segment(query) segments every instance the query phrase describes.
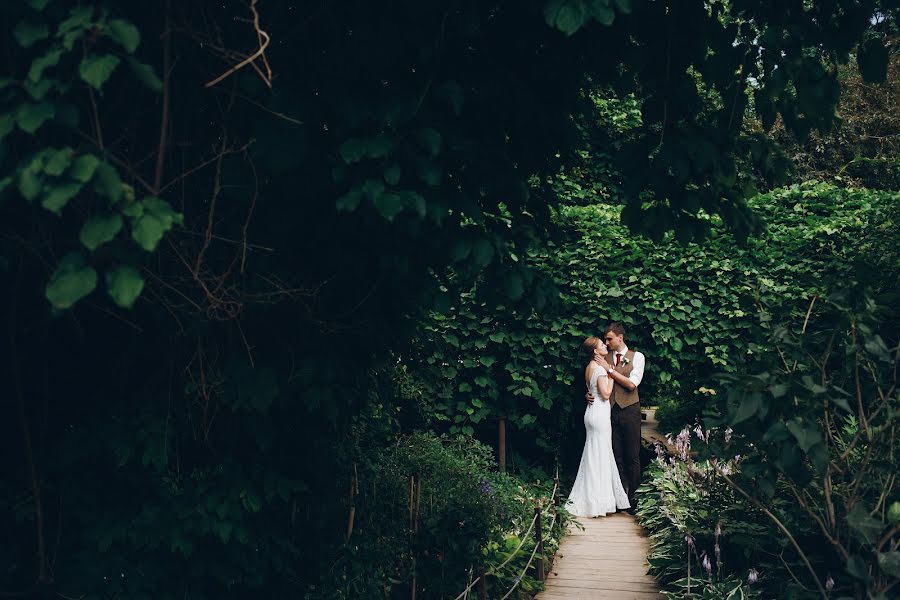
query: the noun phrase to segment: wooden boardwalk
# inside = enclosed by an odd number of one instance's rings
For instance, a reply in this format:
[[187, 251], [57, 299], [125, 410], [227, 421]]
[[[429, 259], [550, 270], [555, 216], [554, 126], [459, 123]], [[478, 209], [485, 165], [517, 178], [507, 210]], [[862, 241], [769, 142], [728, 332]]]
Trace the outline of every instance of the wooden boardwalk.
[[554, 563], [547, 576], [545, 590], [536, 596], [534, 600], [652, 600], [663, 598], [654, 578], [647, 574], [648, 566], [646, 559], [649, 549], [649, 543], [645, 533], [628, 513], [618, 513], [602, 518], [578, 518], [584, 530], [572, 525], [557, 552]]

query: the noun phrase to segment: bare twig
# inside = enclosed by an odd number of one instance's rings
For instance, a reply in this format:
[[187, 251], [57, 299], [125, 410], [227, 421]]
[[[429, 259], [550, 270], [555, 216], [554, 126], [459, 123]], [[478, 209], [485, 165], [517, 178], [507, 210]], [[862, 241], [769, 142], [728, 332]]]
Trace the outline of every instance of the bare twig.
[[154, 193], [159, 194], [162, 180], [169, 121], [170, 93], [171, 58], [171, 0], [166, 0], [165, 9], [165, 22], [163, 36], [163, 73], [162, 106], [159, 141], [153, 186]]
[[217, 84], [231, 75], [249, 64], [253, 64], [256, 59], [261, 58], [263, 64], [266, 69], [266, 73], [262, 78], [268, 87], [272, 88], [272, 72], [265, 55], [265, 51], [271, 41], [269, 35], [260, 27], [258, 11], [256, 9], [257, 0], [251, 0], [250, 9], [253, 15], [253, 24], [257, 34], [259, 45], [257, 51], [229, 69], [224, 73], [218, 77], [206, 83], [205, 87], [209, 88]]

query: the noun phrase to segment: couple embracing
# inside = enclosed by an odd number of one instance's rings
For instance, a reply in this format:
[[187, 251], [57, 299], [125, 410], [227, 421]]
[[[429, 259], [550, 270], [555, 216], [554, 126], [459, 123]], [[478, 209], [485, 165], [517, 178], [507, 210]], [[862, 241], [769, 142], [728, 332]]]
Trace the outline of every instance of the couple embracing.
[[584, 416], [586, 439], [577, 476], [567, 503], [568, 512], [581, 517], [598, 517], [624, 509], [634, 515], [636, 489], [640, 483], [640, 456], [641, 422], [638, 387], [642, 380], [645, 366], [645, 355], [628, 348], [624, 341], [625, 329], [621, 324], [613, 322], [607, 326], [602, 339], [593, 336], [586, 339], [582, 347], [588, 361], [585, 371], [587, 405]]

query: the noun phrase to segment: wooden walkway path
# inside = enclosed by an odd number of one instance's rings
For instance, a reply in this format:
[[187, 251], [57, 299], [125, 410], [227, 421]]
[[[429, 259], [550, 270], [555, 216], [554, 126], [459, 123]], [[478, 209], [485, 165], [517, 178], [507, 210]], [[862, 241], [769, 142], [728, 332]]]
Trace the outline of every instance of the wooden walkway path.
[[557, 552], [554, 563], [547, 577], [545, 590], [536, 596], [535, 600], [653, 600], [663, 598], [654, 578], [647, 574], [648, 566], [646, 559], [649, 549], [649, 543], [645, 532], [628, 513], [618, 513], [601, 518], [578, 518], [584, 530], [572, 525]]

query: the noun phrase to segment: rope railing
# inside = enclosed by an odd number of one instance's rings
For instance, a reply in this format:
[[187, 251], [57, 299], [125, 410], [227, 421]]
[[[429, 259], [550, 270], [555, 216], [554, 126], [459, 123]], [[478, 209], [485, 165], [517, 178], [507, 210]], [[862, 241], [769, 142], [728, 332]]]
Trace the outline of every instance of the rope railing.
[[[502, 600], [506, 600], [513, 592], [517, 588], [525, 574], [530, 567], [533, 561], [539, 546], [537, 542], [528, 562], [520, 574], [514, 581], [513, 585], [501, 599]], [[558, 514], [554, 514], [550, 524], [550, 530], [555, 523]]]
[[[522, 537], [518, 546], [499, 566], [471, 581], [467, 586], [454, 600], [463, 600], [468, 597], [469, 592], [479, 581], [497, 573], [503, 569], [512, 559], [516, 557], [528, 538], [537, 523], [537, 519], [544, 514], [543, 507], [540, 509], [536, 509], [528, 529]], [[505, 600], [518, 586], [522, 578], [530, 567], [533, 561], [537, 551], [541, 544], [536, 543], [528, 562], [522, 572], [516, 579], [512, 588], [505, 594], [501, 600]], [[557, 473], [548, 506], [553, 506], [555, 498], [557, 494], [559, 485]], [[558, 514], [554, 513], [550, 525], [551, 530], [556, 521]]]

